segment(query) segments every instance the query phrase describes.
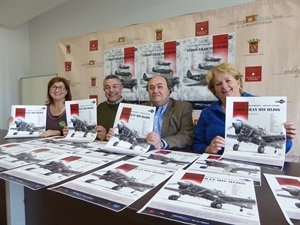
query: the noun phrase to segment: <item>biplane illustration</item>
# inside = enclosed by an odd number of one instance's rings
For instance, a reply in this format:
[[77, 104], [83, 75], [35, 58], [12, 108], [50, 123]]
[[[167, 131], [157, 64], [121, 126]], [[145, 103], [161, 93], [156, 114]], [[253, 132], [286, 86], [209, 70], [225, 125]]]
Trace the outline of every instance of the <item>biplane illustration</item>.
[[113, 145], [113, 146], [117, 146], [121, 140], [122, 141], [127, 142], [131, 144], [130, 149], [134, 149], [135, 147], [135, 146], [139, 145], [143, 147], [145, 147], [148, 145], [145, 138], [140, 137], [137, 131], [134, 130], [129, 128], [123, 121], [120, 121], [117, 125], [118, 130], [118, 134], [113, 135], [119, 138], [119, 141], [114, 142]]
[[282, 189], [278, 191], [285, 191], [289, 193], [289, 195], [285, 194], [283, 194], [277, 193], [277, 195], [282, 197], [295, 199], [298, 200], [299, 200], [299, 202], [296, 202], [295, 205], [297, 208], [300, 208], [300, 192], [300, 188], [295, 186], [284, 186], [280, 188]]
[[[152, 185], [143, 183], [136, 181], [136, 178], [127, 176], [127, 175], [118, 170], [109, 170], [102, 175], [101, 175], [94, 173], [90, 174], [101, 180], [104, 180], [116, 184], [116, 186], [114, 186], [110, 189], [117, 190], [119, 190], [124, 187], [126, 187], [130, 188], [134, 190], [133, 192], [138, 191], [142, 192], [148, 189], [154, 188], [156, 186]], [[89, 179], [84, 182], [88, 183], [91, 183], [97, 180], [98, 179]]]
[[71, 129], [69, 130], [74, 129], [74, 131], [71, 136], [72, 137], [74, 137], [75, 133], [81, 131], [79, 132], [84, 132], [83, 138], [84, 137], [86, 137], [88, 133], [95, 133], [96, 131], [95, 132], [96, 125], [88, 125], [86, 121], [83, 121], [78, 118], [79, 117], [73, 116], [72, 117], [70, 123], [74, 124], [72, 125], [74, 126], [69, 128]]
[[175, 188], [165, 187], [165, 189], [173, 191], [179, 192], [179, 195], [171, 195], [167, 198], [170, 200], [177, 200], [183, 195], [188, 195], [194, 197], [203, 198], [212, 201], [210, 205], [212, 208], [221, 209], [224, 203], [225, 204], [229, 204], [234, 205], [240, 207], [240, 211], [242, 212], [244, 208], [251, 209], [253, 208], [253, 205], [257, 202], [253, 199], [249, 198], [245, 198], [235, 197], [227, 195], [221, 191], [216, 189], [210, 189], [193, 183], [188, 181], [179, 181], [178, 183], [177, 181], [178, 187], [179, 188]]
[[14, 120], [16, 127], [9, 128], [12, 130], [17, 130], [12, 134], [17, 136], [18, 132], [22, 131], [29, 132], [29, 135], [31, 135], [35, 132], [43, 132], [45, 130], [46, 126], [42, 126], [38, 127], [35, 126], [34, 123], [29, 123], [19, 118]]
[[235, 128], [234, 129], [235, 131], [235, 135], [231, 134], [227, 134], [227, 137], [230, 138], [237, 139], [238, 143], [234, 144], [233, 146], [233, 150], [236, 151], [239, 149], [240, 142], [251, 143], [258, 145], [257, 152], [260, 153], [264, 153], [266, 145], [267, 146], [273, 147], [275, 148], [274, 153], [276, 153], [278, 149], [282, 149], [284, 141], [285, 141], [285, 135], [281, 134], [275, 135], [270, 135], [265, 132], [264, 129], [258, 126], [256, 127], [250, 125], [239, 119], [238, 119], [234, 122], [232, 122], [232, 126], [227, 129]]
[[200, 166], [201, 169], [205, 169], [208, 167], [214, 167], [223, 168], [224, 172], [231, 173], [237, 173], [238, 171], [242, 171], [250, 174], [253, 173], [257, 174], [260, 170], [259, 169], [251, 168], [247, 168], [239, 166], [233, 163], [225, 163], [221, 161], [216, 160], [212, 160], [206, 159], [205, 161], [206, 165]]

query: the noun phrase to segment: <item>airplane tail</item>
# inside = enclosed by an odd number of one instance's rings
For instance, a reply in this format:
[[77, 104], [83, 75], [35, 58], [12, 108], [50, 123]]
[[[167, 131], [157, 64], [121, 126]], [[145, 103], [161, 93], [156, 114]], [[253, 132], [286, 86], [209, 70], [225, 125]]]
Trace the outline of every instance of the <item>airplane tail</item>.
[[145, 72], [143, 75], [143, 80], [145, 80], [146, 81], [148, 77], [147, 76]]
[[186, 76], [187, 74], [187, 78], [193, 77], [192, 76], [192, 74], [190, 70], [188, 70]]

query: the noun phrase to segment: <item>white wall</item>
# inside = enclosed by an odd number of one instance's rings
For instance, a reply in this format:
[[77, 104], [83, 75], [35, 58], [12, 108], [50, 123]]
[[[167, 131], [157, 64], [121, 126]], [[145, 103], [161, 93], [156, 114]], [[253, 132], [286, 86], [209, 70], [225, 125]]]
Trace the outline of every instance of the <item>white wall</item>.
[[21, 77], [35, 76], [53, 74], [57, 74], [56, 61], [56, 41], [60, 39], [81, 35], [94, 32], [103, 31], [138, 23], [150, 22], [186, 14], [191, 13], [204, 11], [256, 1], [254, 0], [151, 0], [84, 0], [69, 0], [69, 1], [33, 19], [29, 22], [13, 30], [0, 29], [0, 79], [1, 83], [0, 118], [0, 128], [6, 128], [6, 119], [10, 113], [10, 106], [13, 104], [21, 104], [20, 91], [18, 85]]
[[0, 104], [0, 128], [6, 128], [6, 124], [7, 118], [10, 114], [11, 104], [20, 104], [20, 78], [26, 76], [30, 75], [29, 64], [29, 25], [30, 24], [26, 23], [13, 30], [9, 30], [0, 28], [0, 91], [1, 95]]

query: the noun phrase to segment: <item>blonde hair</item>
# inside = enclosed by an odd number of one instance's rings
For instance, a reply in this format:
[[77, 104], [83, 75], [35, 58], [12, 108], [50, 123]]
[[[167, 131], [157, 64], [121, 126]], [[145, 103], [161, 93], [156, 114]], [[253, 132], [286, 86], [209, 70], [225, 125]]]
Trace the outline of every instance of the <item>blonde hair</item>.
[[223, 63], [219, 65], [208, 71], [208, 73], [206, 77], [206, 80], [208, 85], [208, 89], [215, 95], [216, 95], [216, 93], [214, 85], [214, 77], [215, 77], [217, 73], [224, 72], [226, 72], [232, 75], [235, 79], [240, 81], [240, 90], [241, 94], [243, 92], [242, 90], [243, 86], [242, 79], [243, 76], [239, 71], [235, 65], [228, 63]]

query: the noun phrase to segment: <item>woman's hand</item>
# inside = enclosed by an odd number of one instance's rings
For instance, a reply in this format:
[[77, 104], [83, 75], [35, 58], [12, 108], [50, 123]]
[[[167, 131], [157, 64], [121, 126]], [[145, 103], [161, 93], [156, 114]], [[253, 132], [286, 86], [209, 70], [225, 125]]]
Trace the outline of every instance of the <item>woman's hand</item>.
[[211, 142], [209, 146], [207, 147], [205, 152], [207, 153], [216, 154], [219, 152], [217, 151], [223, 150], [221, 149], [225, 147], [225, 140], [224, 138], [220, 136], [216, 136]]
[[284, 125], [285, 130], [286, 128], [286, 135], [287, 139], [293, 139], [296, 135], [297, 134], [296, 127], [292, 122], [286, 122]]

